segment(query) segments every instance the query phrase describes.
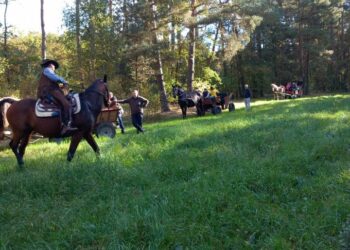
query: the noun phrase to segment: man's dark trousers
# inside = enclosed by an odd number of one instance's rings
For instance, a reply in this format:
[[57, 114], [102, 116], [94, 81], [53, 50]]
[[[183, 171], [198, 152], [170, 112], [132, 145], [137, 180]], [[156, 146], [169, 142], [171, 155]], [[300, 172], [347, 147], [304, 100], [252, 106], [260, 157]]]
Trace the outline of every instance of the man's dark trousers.
[[142, 132], [144, 131], [142, 127], [143, 114], [141, 113], [135, 113], [137, 114], [132, 114], [132, 122], [133, 126], [137, 129], [137, 132]]

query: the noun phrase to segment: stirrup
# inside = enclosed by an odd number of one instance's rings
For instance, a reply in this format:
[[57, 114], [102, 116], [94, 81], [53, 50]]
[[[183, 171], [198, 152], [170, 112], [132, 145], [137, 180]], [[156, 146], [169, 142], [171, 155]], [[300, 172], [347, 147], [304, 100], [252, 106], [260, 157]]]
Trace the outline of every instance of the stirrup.
[[61, 129], [61, 135], [63, 135], [67, 133], [68, 132], [76, 131], [77, 129], [78, 128], [71, 127], [64, 124]]
[[76, 130], [79, 128], [75, 127], [72, 127], [72, 123], [73, 122], [69, 121], [66, 126], [68, 126], [66, 127], [70, 130]]

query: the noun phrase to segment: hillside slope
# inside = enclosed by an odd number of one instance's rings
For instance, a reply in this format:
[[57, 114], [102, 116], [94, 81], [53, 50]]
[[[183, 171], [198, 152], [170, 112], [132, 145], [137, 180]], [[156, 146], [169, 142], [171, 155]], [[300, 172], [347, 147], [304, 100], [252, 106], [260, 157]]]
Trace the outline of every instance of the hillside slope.
[[15, 158], [10, 150], [0, 151], [0, 248], [27, 249], [51, 248], [130, 249], [304, 249], [339, 249], [340, 231], [350, 213], [350, 136], [349, 123], [350, 119], [349, 96], [340, 95], [275, 102], [268, 102], [253, 106], [251, 113], [241, 109], [231, 113], [226, 112], [218, 116], [192, 117], [186, 120], [178, 119], [145, 125], [146, 133], [137, 135], [130, 127], [125, 135], [119, 135], [114, 139], [97, 139], [103, 155], [98, 160], [85, 142], [80, 145], [72, 162], [68, 164], [65, 160], [68, 144], [39, 143], [28, 146], [25, 158], [25, 170], [19, 171], [16, 167]]

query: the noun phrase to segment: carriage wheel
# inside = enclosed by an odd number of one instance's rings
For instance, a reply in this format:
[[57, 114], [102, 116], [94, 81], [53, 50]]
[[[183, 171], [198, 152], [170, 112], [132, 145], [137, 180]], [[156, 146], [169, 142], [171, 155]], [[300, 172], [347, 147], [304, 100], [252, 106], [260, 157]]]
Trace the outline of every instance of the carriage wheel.
[[98, 125], [96, 129], [96, 133], [97, 137], [104, 136], [111, 138], [114, 138], [116, 134], [115, 128], [113, 124], [114, 123], [102, 123]]
[[231, 112], [235, 111], [235, 107], [234, 103], [230, 103], [229, 106], [229, 112]]
[[221, 109], [219, 106], [214, 106], [214, 108], [213, 106], [211, 110], [212, 114], [214, 114], [215, 115], [221, 113], [222, 110]]

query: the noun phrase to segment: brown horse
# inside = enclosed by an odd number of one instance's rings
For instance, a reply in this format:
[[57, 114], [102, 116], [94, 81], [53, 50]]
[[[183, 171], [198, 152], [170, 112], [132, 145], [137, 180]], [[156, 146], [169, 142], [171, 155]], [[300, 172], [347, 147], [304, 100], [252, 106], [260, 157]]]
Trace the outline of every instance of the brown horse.
[[79, 94], [81, 105], [81, 111], [73, 116], [73, 125], [78, 128], [76, 131], [71, 131], [69, 134], [61, 135], [61, 121], [59, 117], [37, 117], [35, 114], [35, 99], [24, 99], [13, 103], [8, 110], [7, 114], [7, 118], [13, 133], [11, 142], [9, 144], [17, 159], [18, 165], [23, 165], [23, 157], [25, 153], [25, 150], [32, 132], [36, 132], [48, 138], [71, 137], [71, 141], [66, 160], [71, 161], [73, 158], [78, 145], [83, 138], [88, 142], [97, 155], [99, 155], [100, 150], [92, 134], [96, 120], [103, 106], [103, 105], [108, 106], [109, 95], [105, 76], [104, 80], [98, 79], [92, 83], [92, 85], [83, 92]]

